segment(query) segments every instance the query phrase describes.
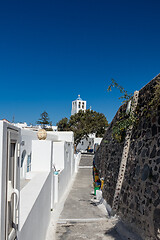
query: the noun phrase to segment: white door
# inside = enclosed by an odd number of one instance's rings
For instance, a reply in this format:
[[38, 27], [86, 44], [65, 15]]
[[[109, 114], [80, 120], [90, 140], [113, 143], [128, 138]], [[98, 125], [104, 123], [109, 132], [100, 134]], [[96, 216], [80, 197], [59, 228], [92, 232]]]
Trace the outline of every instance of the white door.
[[18, 183], [17, 178], [18, 180], [18, 176], [19, 162], [18, 164], [19, 158], [19, 149], [18, 136], [19, 138], [18, 132], [14, 130], [8, 129], [7, 136], [7, 152], [8, 150], [7, 157], [7, 167], [6, 178], [7, 182], [6, 187], [6, 217], [5, 215], [6, 220], [6, 224], [5, 228], [6, 228], [5, 232], [6, 232], [5, 240], [12, 240], [16, 239], [17, 235], [18, 225], [18, 219], [19, 199]]

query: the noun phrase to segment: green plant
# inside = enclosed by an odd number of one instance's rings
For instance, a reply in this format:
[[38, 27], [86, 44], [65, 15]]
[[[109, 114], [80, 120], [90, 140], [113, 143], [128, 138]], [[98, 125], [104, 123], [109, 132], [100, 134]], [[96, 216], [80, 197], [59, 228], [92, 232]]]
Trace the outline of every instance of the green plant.
[[124, 139], [126, 135], [126, 131], [137, 122], [137, 118], [134, 114], [130, 112], [128, 115], [125, 113], [121, 114], [121, 116], [114, 126], [113, 126], [112, 130], [112, 134], [113, 138], [119, 142], [122, 142]]
[[141, 116], [145, 116], [147, 118], [155, 117], [157, 114], [157, 110], [160, 105], [160, 82], [158, 81], [156, 81], [156, 83], [153, 89], [153, 93], [150, 101], [145, 103], [144, 104], [143, 109], [141, 111]]
[[45, 128], [46, 131], [52, 131], [54, 130], [50, 127], [51, 128]]
[[[112, 130], [112, 136], [116, 141], [121, 142], [123, 141], [126, 135], [126, 132], [129, 127], [134, 125], [137, 121], [137, 118], [133, 112], [131, 111], [126, 112], [126, 108], [124, 108], [120, 114], [119, 112], [119, 116], [117, 121], [113, 127]], [[121, 86], [113, 79], [112, 78], [112, 82], [109, 86], [107, 90], [109, 93], [113, 87], [119, 89], [120, 93], [123, 94], [119, 99], [124, 99], [123, 103], [129, 104], [128, 103], [130, 100], [131, 102], [131, 106], [133, 107], [135, 103], [133, 100], [133, 94], [128, 94], [126, 90]]]
[[116, 87], [115, 88], [119, 89], [120, 93], [123, 94], [123, 95], [118, 98], [120, 99], [124, 99], [124, 101], [122, 103], [128, 102], [133, 96], [133, 94], [132, 93], [128, 94], [128, 92], [121, 86], [113, 79], [111, 79], [111, 83], [112, 82], [108, 87], [107, 90], [109, 93], [112, 89], [112, 88]]
[[109, 140], [103, 140], [104, 143], [108, 144], [109, 142]]
[[151, 112], [155, 114], [156, 114], [156, 112], [160, 104], [160, 81], [156, 81], [156, 85], [154, 87], [154, 95], [152, 99], [149, 103], [149, 107]]

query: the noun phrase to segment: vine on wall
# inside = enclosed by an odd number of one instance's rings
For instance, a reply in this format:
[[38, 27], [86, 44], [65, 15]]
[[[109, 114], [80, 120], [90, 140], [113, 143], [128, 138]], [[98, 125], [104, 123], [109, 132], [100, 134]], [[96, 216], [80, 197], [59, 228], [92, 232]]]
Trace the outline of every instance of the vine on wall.
[[124, 141], [126, 134], [127, 129], [133, 125], [137, 122], [137, 117], [135, 117], [133, 113], [130, 112], [129, 114], [123, 113], [120, 117], [119, 119], [113, 127], [112, 130], [112, 134], [113, 138], [119, 142], [120, 142]]
[[[125, 108], [119, 115], [119, 118], [114, 126], [113, 125], [112, 131], [112, 135], [115, 140], [119, 142], [122, 142], [125, 138], [126, 132], [128, 128], [134, 124], [137, 120], [137, 119], [134, 114], [130, 110], [128, 111], [127, 112]], [[135, 104], [133, 100], [133, 94], [128, 94], [128, 92], [113, 79], [112, 78], [112, 82], [109, 86], [107, 90], [109, 92], [111, 91], [113, 87], [119, 89], [120, 93], [123, 94], [119, 99], [123, 99], [123, 102], [121, 103], [126, 103], [126, 107], [128, 104], [130, 100], [131, 102], [131, 107]]]
[[160, 81], [156, 81], [156, 84], [154, 88], [154, 95], [152, 99], [149, 103], [150, 110], [154, 113], [156, 113], [158, 108], [160, 105]]
[[153, 88], [153, 93], [150, 101], [146, 102], [141, 110], [140, 107], [137, 107], [137, 111], [141, 113], [140, 114], [141, 116], [145, 116], [147, 118], [151, 118], [156, 116], [157, 114], [158, 107], [160, 106], [160, 81], [156, 81], [156, 83], [154, 87]]
[[[124, 141], [126, 134], [126, 132], [129, 127], [134, 125], [138, 123], [140, 110], [141, 112], [140, 116], [145, 115], [149, 118], [154, 116], [155, 115], [156, 115], [158, 107], [160, 111], [160, 81], [157, 81], [155, 86], [154, 87], [154, 91], [153, 96], [150, 102], [146, 103], [146, 104], [142, 110], [141, 110], [138, 105], [135, 112], [135, 114], [132, 112], [131, 111], [127, 112], [125, 107], [119, 114], [119, 116], [117, 121], [115, 125], [113, 126], [112, 131], [112, 135], [115, 140], [119, 142], [120, 142]], [[129, 101], [131, 101], [131, 107], [133, 107], [135, 103], [134, 104], [133, 98], [133, 94], [128, 94], [126, 90], [122, 87], [113, 79], [112, 78], [112, 82], [109, 86], [107, 90], [109, 92], [111, 91], [113, 87], [119, 89], [120, 93], [123, 94], [119, 99], [124, 99], [122, 103], [124, 103], [128, 104]]]

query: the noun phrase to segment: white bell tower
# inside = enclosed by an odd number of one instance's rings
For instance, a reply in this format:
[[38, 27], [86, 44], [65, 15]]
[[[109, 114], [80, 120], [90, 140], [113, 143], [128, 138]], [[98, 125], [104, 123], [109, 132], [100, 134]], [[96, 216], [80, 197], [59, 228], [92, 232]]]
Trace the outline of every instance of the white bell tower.
[[83, 101], [80, 97], [80, 95], [78, 95], [78, 98], [74, 101], [72, 101], [72, 108], [71, 115], [73, 115], [77, 113], [81, 110], [85, 111], [86, 109], [86, 101]]

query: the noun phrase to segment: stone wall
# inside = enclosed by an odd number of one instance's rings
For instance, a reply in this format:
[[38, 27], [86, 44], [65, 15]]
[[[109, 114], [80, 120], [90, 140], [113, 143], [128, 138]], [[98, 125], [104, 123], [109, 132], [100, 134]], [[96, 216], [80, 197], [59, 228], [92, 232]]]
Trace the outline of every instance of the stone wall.
[[[148, 104], [152, 99], [154, 92], [154, 86], [156, 85], [156, 81], [160, 81], [160, 74], [139, 91], [138, 108], [137, 106], [136, 114], [138, 121], [135, 125], [132, 132], [131, 142], [128, 156], [126, 168], [121, 191], [118, 203], [118, 208], [117, 213], [125, 223], [136, 231], [144, 239], [160, 239], [160, 106], [153, 112], [148, 115]], [[112, 129], [119, 117], [119, 112], [124, 110], [127, 106], [123, 105], [118, 111], [115, 117], [106, 132], [102, 142], [98, 150], [95, 155], [95, 162], [99, 170], [102, 178], [104, 176], [104, 183], [103, 196], [108, 203], [112, 206], [122, 155], [124, 145], [124, 141], [118, 143], [112, 136]]]

